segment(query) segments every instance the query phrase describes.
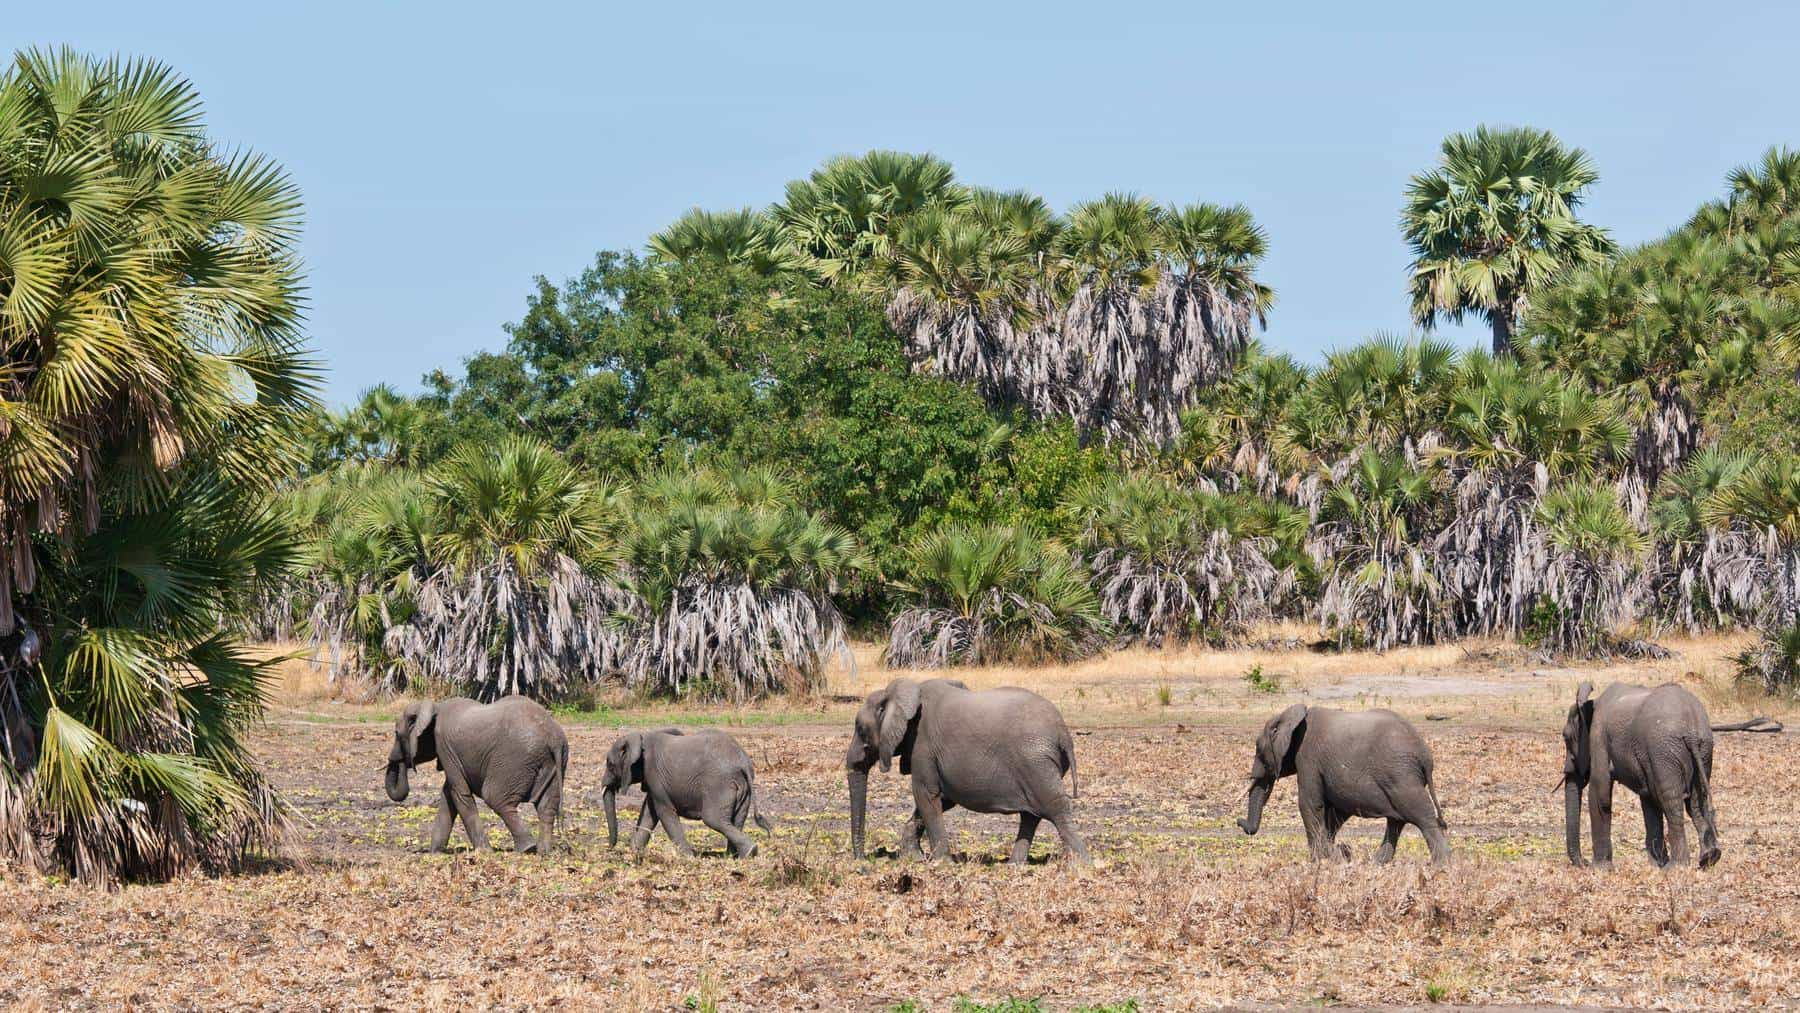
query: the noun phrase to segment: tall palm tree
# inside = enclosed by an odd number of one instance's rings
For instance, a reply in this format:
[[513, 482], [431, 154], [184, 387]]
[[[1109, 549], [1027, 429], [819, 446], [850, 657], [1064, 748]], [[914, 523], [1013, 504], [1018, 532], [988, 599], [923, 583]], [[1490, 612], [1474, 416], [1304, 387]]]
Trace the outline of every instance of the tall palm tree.
[[892, 246], [896, 289], [888, 304], [889, 321], [905, 342], [909, 357], [921, 370], [971, 381], [993, 404], [1041, 407], [1053, 378], [1041, 344], [1032, 340], [1040, 274], [1028, 236], [1001, 221], [964, 209], [934, 207], [911, 216], [900, 228]]
[[879, 286], [891, 252], [889, 244], [906, 218], [931, 206], [960, 206], [969, 200], [968, 190], [956, 184], [951, 165], [931, 155], [878, 150], [859, 156], [834, 157], [804, 180], [789, 183], [783, 200], [769, 210], [791, 244], [807, 261], [821, 279]]
[[1441, 165], [1410, 180], [1400, 224], [1413, 253], [1410, 288], [1414, 318], [1427, 329], [1444, 317], [1457, 322], [1473, 311], [1491, 324], [1495, 355], [1512, 352], [1514, 329], [1531, 296], [1570, 268], [1600, 263], [1614, 252], [1614, 244], [1604, 229], [1581, 221], [1577, 213], [1586, 192], [1599, 178], [1584, 150], [1565, 146], [1551, 133], [1530, 128], [1494, 129], [1482, 126], [1470, 133], [1452, 135], [1443, 142]]
[[242, 739], [260, 711], [268, 674], [229, 632], [253, 595], [279, 577], [293, 557], [291, 533], [267, 508], [274, 480], [297, 465], [300, 421], [315, 409], [316, 375], [301, 344], [302, 274], [294, 247], [300, 226], [298, 193], [278, 166], [253, 154], [224, 154], [206, 137], [194, 88], [167, 67], [147, 61], [95, 59], [66, 50], [20, 52], [0, 80], [0, 568], [0, 854], [28, 866], [61, 868], [89, 881], [230, 867], [273, 840], [281, 810]]

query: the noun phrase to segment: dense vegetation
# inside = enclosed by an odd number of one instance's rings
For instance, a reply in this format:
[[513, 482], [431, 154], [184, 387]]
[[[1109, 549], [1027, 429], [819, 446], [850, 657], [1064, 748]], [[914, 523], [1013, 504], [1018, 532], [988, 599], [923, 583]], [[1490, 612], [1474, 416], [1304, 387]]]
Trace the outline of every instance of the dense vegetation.
[[[521, 430], [559, 449], [574, 473], [610, 495], [608, 550], [567, 556], [593, 586], [575, 596], [607, 614], [561, 671], [671, 690], [742, 693], [807, 683], [842, 635], [838, 614], [887, 638], [889, 663], [918, 666], [1082, 657], [1117, 642], [1229, 641], [1271, 617], [1307, 618], [1338, 645], [1383, 648], [1475, 635], [1511, 637], [1550, 653], [1640, 651], [1659, 630], [1766, 626], [1769, 645], [1744, 659], [1771, 686], [1792, 679], [1795, 605], [1793, 439], [1779, 423], [1800, 413], [1794, 382], [1800, 228], [1793, 197], [1800, 157], [1782, 150], [1730, 176], [1728, 196], [1661, 241], [1623, 252], [1575, 213], [1597, 176], [1585, 154], [1538, 130], [1478, 131], [1446, 140], [1443, 165], [1412, 180], [1401, 220], [1417, 256], [1413, 300], [1422, 323], [1478, 312], [1494, 325], [1496, 354], [1425, 338], [1378, 337], [1335, 351], [1316, 369], [1260, 348], [1247, 331], [1274, 299], [1253, 274], [1266, 243], [1243, 208], [1170, 208], [1116, 193], [1056, 216], [1037, 198], [963, 186], [939, 160], [885, 152], [829, 161], [764, 212], [692, 212], [650, 241], [650, 257], [603, 253], [590, 271], [560, 287], [541, 281], [504, 351], [472, 357], [460, 378], [435, 372], [418, 398], [380, 388], [317, 426], [311, 483], [384, 489], [365, 473], [427, 475]], [[800, 566], [773, 534], [767, 570], [805, 614], [755, 629], [719, 619], [724, 598], [644, 593], [659, 558], [617, 548], [674, 538], [665, 516], [624, 509], [650, 489], [748, 467], [782, 490], [793, 531], [831, 531], [828, 562]], [[687, 629], [690, 657], [645, 661], [650, 629]], [[496, 688], [427, 659], [396, 671]], [[392, 653], [370, 649], [360, 667], [379, 670]]]
[[265, 667], [221, 624], [286, 575], [299, 546], [293, 530], [268, 509], [277, 483], [300, 464], [297, 434], [313, 403], [314, 371], [300, 353], [301, 275], [293, 250], [299, 211], [298, 195], [278, 167], [253, 155], [222, 153], [206, 138], [194, 89], [162, 65], [57, 52], [21, 53], [0, 79], [0, 561], [0, 854], [24, 867], [63, 871], [90, 881], [231, 867], [269, 842], [282, 820], [280, 806], [244, 743], [247, 726], [261, 715]]

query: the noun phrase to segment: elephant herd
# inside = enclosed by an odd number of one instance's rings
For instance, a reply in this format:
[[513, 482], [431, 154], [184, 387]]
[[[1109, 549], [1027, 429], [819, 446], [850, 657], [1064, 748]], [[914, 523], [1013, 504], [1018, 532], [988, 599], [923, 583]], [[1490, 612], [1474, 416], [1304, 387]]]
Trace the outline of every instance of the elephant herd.
[[[921, 835], [935, 859], [948, 853], [943, 816], [951, 808], [1019, 816], [1010, 860], [1023, 863], [1040, 822], [1054, 825], [1070, 859], [1086, 864], [1089, 854], [1074, 824], [1073, 801], [1079, 793], [1074, 741], [1057, 707], [1035, 693], [1017, 687], [974, 691], [954, 679], [899, 679], [866, 697], [855, 717], [846, 759], [852, 853], [864, 858], [868, 773], [896, 762], [911, 779], [914, 809], [900, 833], [900, 855], [922, 858]], [[1580, 685], [1563, 730], [1566, 843], [1570, 862], [1583, 865], [1579, 826], [1582, 795], [1588, 795], [1594, 865], [1610, 865], [1612, 794], [1616, 783], [1639, 795], [1645, 821], [1647, 852], [1658, 865], [1693, 861], [1683, 816], [1693, 823], [1703, 869], [1721, 857], [1710, 787], [1714, 731], [1780, 731], [1780, 725], [1765, 719], [1714, 727], [1697, 697], [1673, 683], [1653, 688], [1616, 684], [1597, 696], [1586, 681]], [[1375, 860], [1389, 862], [1406, 825], [1419, 829], [1436, 864], [1451, 856], [1429, 746], [1407, 720], [1389, 710], [1347, 712], [1296, 703], [1269, 720], [1256, 739], [1244, 833], [1257, 834], [1268, 798], [1278, 778], [1297, 777], [1299, 809], [1313, 859], [1348, 859], [1335, 837], [1350, 817], [1386, 819], [1386, 833]], [[463, 698], [409, 704], [397, 720], [386, 770], [386, 792], [396, 803], [408, 797], [410, 771], [435, 760], [445, 776], [430, 845], [441, 852], [458, 818], [475, 848], [486, 846], [475, 799], [496, 811], [522, 852], [551, 850], [569, 758], [566, 736], [548, 711], [517, 695], [487, 705]], [[747, 819], [770, 831], [756, 803], [752, 761], [739, 744], [723, 732], [668, 729], [623, 734], [608, 749], [602, 786], [611, 847], [617, 844], [616, 795], [639, 784], [645, 795], [631, 847], [640, 853], [659, 824], [681, 854], [692, 855], [682, 820], [695, 818], [722, 835], [738, 858], [755, 854], [758, 846], [743, 832]], [[522, 802], [531, 802], [540, 824], [536, 841], [517, 813]]]

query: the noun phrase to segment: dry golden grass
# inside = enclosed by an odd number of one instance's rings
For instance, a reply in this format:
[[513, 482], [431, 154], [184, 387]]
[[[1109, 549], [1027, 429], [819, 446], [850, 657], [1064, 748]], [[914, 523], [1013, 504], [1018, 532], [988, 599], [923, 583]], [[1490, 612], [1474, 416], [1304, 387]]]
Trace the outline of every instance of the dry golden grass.
[[[0, 885], [0, 1005], [47, 1008], [540, 1008], [887, 1009], [907, 998], [943, 1010], [956, 998], [1042, 997], [1049, 1010], [1135, 998], [1145, 1010], [1223, 1003], [1501, 1003], [1708, 1006], [1800, 1001], [1800, 886], [1792, 800], [1800, 795], [1800, 749], [1792, 735], [1721, 735], [1714, 783], [1726, 857], [1713, 871], [1655, 870], [1644, 855], [1637, 807], [1623, 794], [1614, 825], [1619, 861], [1610, 874], [1570, 868], [1561, 856], [1559, 719], [1579, 679], [1686, 680], [1722, 720], [1783, 708], [1730, 688], [1723, 659], [1734, 643], [1710, 640], [1674, 645], [1682, 656], [1662, 663], [1545, 670], [1498, 644], [1339, 657], [1276, 651], [1125, 653], [1068, 668], [954, 672], [973, 685], [1027, 684], [1058, 700], [1076, 730], [1082, 780], [1077, 818], [1100, 864], [1086, 871], [1064, 866], [1053, 830], [1043, 831], [1028, 869], [1000, 866], [1014, 821], [953, 810], [947, 818], [960, 859], [928, 865], [849, 860], [841, 757], [852, 702], [833, 700], [689, 711], [692, 720], [737, 722], [777, 831], [755, 860], [730, 862], [709, 830], [689, 829], [705, 856], [684, 862], [659, 837], [642, 863], [606, 849], [597, 783], [612, 724], [662, 724], [683, 716], [665, 707], [570, 715], [571, 771], [564, 851], [552, 857], [420, 852], [438, 777], [422, 770], [408, 805], [389, 804], [379, 786], [392, 706], [336, 702], [314, 676], [292, 668], [259, 749], [296, 808], [295, 864], [229, 880], [197, 879], [106, 894], [19, 878]], [[1416, 719], [1433, 748], [1457, 861], [1434, 871], [1411, 830], [1394, 866], [1370, 865], [1380, 825], [1356, 820], [1346, 829], [1353, 865], [1308, 863], [1291, 780], [1278, 787], [1259, 837], [1236, 830], [1254, 726], [1294, 699], [1348, 707], [1390, 705]], [[891, 774], [872, 783], [871, 847], [887, 850], [910, 803], [903, 779]], [[862, 647], [858, 674], [835, 673], [831, 692], [854, 696], [887, 681], [875, 648]], [[1271, 693], [1243, 681], [1260, 664]]]

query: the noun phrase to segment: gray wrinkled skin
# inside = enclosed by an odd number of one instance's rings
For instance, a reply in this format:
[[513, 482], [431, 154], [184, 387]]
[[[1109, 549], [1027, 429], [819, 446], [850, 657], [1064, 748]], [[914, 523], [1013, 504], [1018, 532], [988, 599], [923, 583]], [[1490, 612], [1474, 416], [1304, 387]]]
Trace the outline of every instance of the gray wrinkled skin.
[[1658, 866], [1692, 861], [1682, 814], [1692, 819], [1700, 844], [1699, 865], [1706, 869], [1721, 858], [1710, 791], [1714, 742], [1705, 707], [1690, 692], [1672, 683], [1650, 688], [1615, 683], [1594, 699], [1590, 682], [1581, 683], [1562, 732], [1565, 744], [1564, 786], [1566, 847], [1571, 864], [1582, 865], [1579, 818], [1583, 789], [1588, 790], [1594, 866], [1609, 867], [1613, 858], [1611, 836], [1613, 786], [1619, 784], [1639, 795], [1646, 831], [1646, 850]]
[[[541, 705], [516, 694], [485, 705], [465, 698], [410, 703], [397, 720], [386, 772], [386, 791], [393, 802], [405, 801], [410, 791], [408, 772], [434, 759], [446, 776], [432, 833], [431, 851], [445, 850], [455, 820], [459, 818], [475, 850], [487, 847], [476, 803], [478, 797], [497, 813], [511, 834], [517, 851], [548, 853], [553, 845], [569, 751], [563, 730]], [[539, 818], [539, 836], [535, 843], [516, 809], [526, 801], [532, 804]]]
[[1277, 779], [1290, 775], [1298, 778], [1299, 808], [1313, 860], [1348, 859], [1348, 849], [1336, 844], [1337, 834], [1349, 817], [1386, 818], [1386, 833], [1375, 858], [1379, 864], [1391, 861], [1404, 826], [1412, 824], [1425, 836], [1434, 864], [1447, 862], [1451, 853], [1444, 831], [1446, 825], [1432, 785], [1433, 761], [1429, 748], [1408, 721], [1389, 710], [1347, 712], [1296, 704], [1270, 720], [1257, 738], [1248, 803], [1248, 816], [1238, 824], [1247, 835], [1258, 833], [1264, 806]]
[[687, 733], [675, 729], [623, 734], [608, 750], [603, 778], [604, 800], [610, 847], [617, 845], [616, 793], [635, 784], [643, 785], [645, 797], [630, 846], [640, 856], [658, 822], [681, 855], [693, 856], [681, 818], [697, 819], [726, 838], [734, 855], [740, 858], [756, 855], [757, 846], [742, 830], [748, 816], [767, 833], [773, 829], [755, 804], [753, 767], [749, 756], [731, 736], [715, 730]]
[[[918, 840], [922, 831], [928, 836], [933, 861], [947, 854], [942, 813], [958, 804], [974, 812], [1019, 814], [1020, 824], [1010, 857], [1014, 863], [1025, 863], [1038, 824], [1046, 819], [1056, 827], [1069, 858], [1086, 865], [1089, 856], [1073, 825], [1070, 799], [1075, 790], [1074, 743], [1059, 711], [1049, 701], [1025, 689], [1005, 688], [974, 692], [958, 681], [898, 679], [867, 697], [857, 715], [846, 759], [851, 800], [851, 834], [853, 855], [863, 859], [868, 773], [878, 763], [884, 772], [897, 756], [902, 774], [910, 774], [915, 810], [901, 832], [900, 851], [907, 858], [923, 857]], [[1062, 774], [1070, 773], [1072, 792], [1064, 793]]]

